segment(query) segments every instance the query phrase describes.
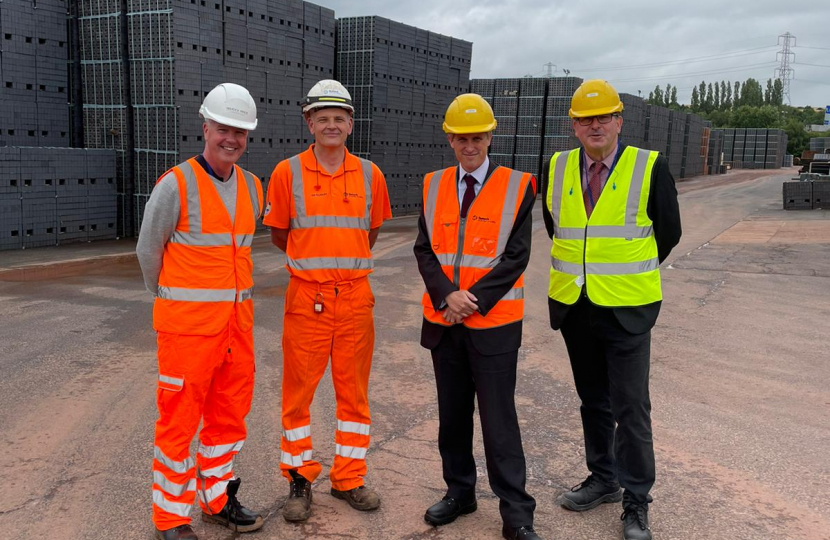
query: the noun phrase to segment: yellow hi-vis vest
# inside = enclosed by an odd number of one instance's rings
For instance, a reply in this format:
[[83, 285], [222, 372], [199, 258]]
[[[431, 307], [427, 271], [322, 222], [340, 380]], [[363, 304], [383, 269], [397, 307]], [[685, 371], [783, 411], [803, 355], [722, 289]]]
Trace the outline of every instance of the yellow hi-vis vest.
[[585, 210], [580, 172], [580, 149], [557, 153], [551, 158], [546, 204], [554, 222], [549, 289], [549, 298], [565, 304], [574, 304], [578, 299], [584, 283], [588, 298], [595, 304], [608, 307], [640, 306], [662, 300], [658, 253], [652, 223], [647, 213], [652, 171], [659, 152], [630, 147], [625, 147], [609, 177], [589, 219]]

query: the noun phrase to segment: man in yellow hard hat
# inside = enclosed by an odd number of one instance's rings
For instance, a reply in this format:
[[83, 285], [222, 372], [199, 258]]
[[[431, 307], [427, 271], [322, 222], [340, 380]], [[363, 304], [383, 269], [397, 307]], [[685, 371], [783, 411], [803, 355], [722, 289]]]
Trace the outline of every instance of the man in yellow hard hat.
[[543, 169], [542, 190], [545, 203], [543, 217], [552, 242], [549, 293], [550, 327], [561, 332], [567, 347], [581, 410], [589, 478], [560, 497], [563, 508], [583, 512], [604, 503], [623, 501], [623, 535], [626, 540], [652, 540], [647, 511], [655, 475], [649, 396], [650, 331], [658, 316], [662, 299], [659, 265], [681, 238], [681, 227], [676, 188], [666, 159], [655, 151], [620, 145], [623, 105], [615, 89], [604, 80], [586, 80], [573, 95], [569, 114], [581, 148], [554, 154]]
[[460, 515], [474, 512], [477, 506], [475, 494], [476, 466], [472, 452], [474, 402], [478, 400], [490, 486], [499, 498], [504, 539], [539, 540], [533, 528], [534, 499], [525, 491], [526, 467], [514, 400], [518, 351], [521, 343], [523, 308], [523, 274], [530, 257], [532, 225], [531, 213], [536, 193], [536, 180], [529, 174], [499, 166], [488, 158], [488, 150], [496, 123], [491, 106], [478, 94], [463, 94], [454, 99], [446, 113], [443, 127], [459, 165], [425, 175], [423, 211], [419, 220], [419, 233], [414, 250], [426, 288], [422, 301], [424, 318], [420, 344], [431, 351], [437, 384], [439, 411], [439, 448], [447, 490], [444, 498], [426, 510], [425, 521], [436, 526], [450, 523]]

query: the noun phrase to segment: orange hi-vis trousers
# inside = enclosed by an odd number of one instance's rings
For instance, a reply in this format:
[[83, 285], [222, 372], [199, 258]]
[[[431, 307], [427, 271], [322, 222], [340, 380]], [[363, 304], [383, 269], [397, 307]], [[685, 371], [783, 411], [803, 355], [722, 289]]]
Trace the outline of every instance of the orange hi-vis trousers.
[[[321, 464], [313, 459], [309, 409], [317, 387], [331, 357], [332, 375], [336, 397], [337, 429], [335, 433], [335, 458], [330, 474], [332, 486], [338, 490], [348, 490], [363, 485], [366, 472], [365, 456], [369, 446], [371, 421], [368, 400], [368, 385], [374, 342], [373, 306], [374, 300], [368, 278], [334, 284], [319, 284], [292, 277], [286, 292], [283, 337], [282, 431], [280, 467], [284, 476], [290, 480], [289, 470], [295, 470], [312, 483], [321, 472]], [[315, 312], [315, 303], [322, 303], [322, 311]]]
[[[203, 512], [214, 513], [221, 511], [227, 500], [226, 490], [228, 482], [234, 478], [233, 461], [246, 439], [245, 417], [250, 410], [254, 383], [254, 351], [252, 330], [240, 331], [233, 315], [226, 329], [214, 336], [181, 335], [158, 332], [159, 380], [157, 394], [159, 417], [155, 425], [155, 445], [153, 465], [153, 522], [158, 530], [167, 530], [190, 522], [190, 514], [197, 491]], [[190, 455], [190, 445], [201, 420], [203, 424], [195, 462]]]

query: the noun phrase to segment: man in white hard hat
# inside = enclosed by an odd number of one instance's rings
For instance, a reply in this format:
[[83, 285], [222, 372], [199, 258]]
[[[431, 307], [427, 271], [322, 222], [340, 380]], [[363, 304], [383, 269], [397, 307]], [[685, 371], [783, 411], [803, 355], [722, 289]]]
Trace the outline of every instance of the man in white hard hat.
[[[197, 538], [190, 525], [190, 514], [197, 492], [203, 519], [241, 533], [257, 530], [263, 525], [263, 518], [240, 504], [236, 496], [241, 482], [234, 474], [233, 461], [246, 439], [245, 417], [250, 410], [254, 381], [254, 366], [251, 244], [264, 199], [259, 178], [235, 165], [246, 149], [248, 132], [257, 127], [256, 106], [248, 91], [239, 85], [224, 82], [208, 93], [201, 107], [205, 145], [203, 153], [172, 168], [159, 178], [145, 209], [137, 250], [146, 286], [155, 296], [153, 316], [158, 344], [158, 378], [157, 401], [160, 416], [156, 422], [153, 468], [153, 520], [157, 540], [192, 540]], [[188, 448], [202, 421], [195, 462]]]
[[353, 127], [353, 108], [348, 91], [336, 80], [323, 80], [314, 85], [303, 102], [303, 114], [315, 142], [308, 150], [279, 163], [271, 175], [264, 224], [271, 227], [273, 243], [286, 253], [290, 281], [286, 292], [283, 337], [282, 429], [280, 467], [291, 487], [283, 512], [284, 519], [294, 522], [306, 520], [311, 512], [311, 485], [321, 472], [320, 462], [313, 460], [309, 408], [330, 356], [337, 403], [336, 451], [330, 474], [332, 495], [346, 501], [356, 510], [374, 510], [380, 506], [379, 494], [364, 485], [371, 422], [368, 401], [368, 384], [374, 341], [373, 311], [374, 299], [368, 279], [373, 267], [372, 250], [382, 222], [392, 216], [384, 176], [375, 164], [350, 154], [344, 144]]

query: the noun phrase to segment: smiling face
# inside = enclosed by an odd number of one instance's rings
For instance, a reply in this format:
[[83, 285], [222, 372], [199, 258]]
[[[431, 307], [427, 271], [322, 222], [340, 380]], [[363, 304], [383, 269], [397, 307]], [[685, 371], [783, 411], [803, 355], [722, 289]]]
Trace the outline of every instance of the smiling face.
[[352, 133], [353, 121], [351, 116], [347, 110], [339, 107], [323, 108], [313, 109], [306, 114], [306, 119], [309, 130], [315, 139], [315, 143], [320, 146], [333, 149], [345, 146], [346, 138]]
[[238, 161], [246, 150], [248, 131], [243, 129], [221, 124], [211, 120], [206, 120], [203, 125], [203, 131], [205, 142], [204, 156], [208, 162], [219, 168], [229, 168]]
[[492, 138], [490, 133], [473, 133], [471, 134], [448, 134], [447, 138], [450, 145], [454, 151], [456, 158], [464, 170], [470, 172], [474, 171], [480, 167], [484, 162], [487, 156], [489, 146]]
[[581, 125], [577, 118], [573, 120], [573, 128], [576, 136], [580, 141], [586, 152], [593, 160], [601, 160], [608, 156], [616, 148], [623, 121], [620, 116], [613, 116], [610, 122], [606, 123], [600, 123], [598, 117], [592, 117], [590, 124], [585, 126]]

